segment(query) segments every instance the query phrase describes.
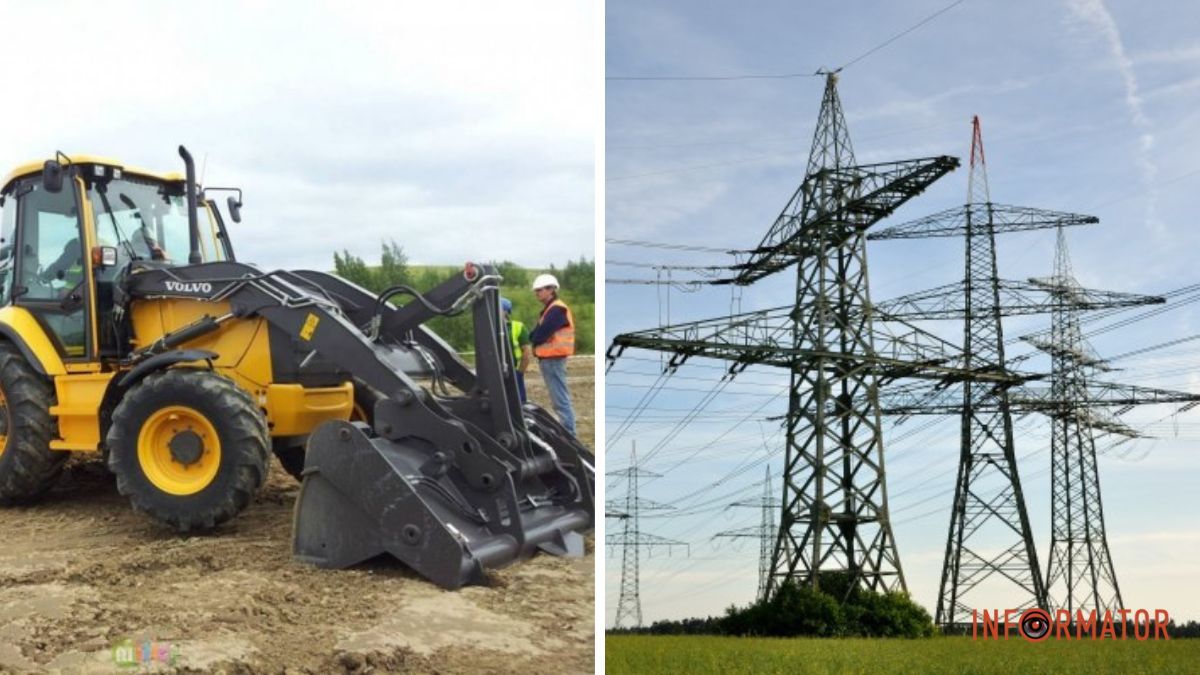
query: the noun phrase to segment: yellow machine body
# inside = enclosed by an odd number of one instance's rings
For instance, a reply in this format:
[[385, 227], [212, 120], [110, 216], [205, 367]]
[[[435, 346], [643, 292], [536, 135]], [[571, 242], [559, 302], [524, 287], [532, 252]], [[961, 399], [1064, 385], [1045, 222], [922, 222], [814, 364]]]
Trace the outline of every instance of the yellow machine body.
[[[304, 436], [324, 421], [350, 419], [354, 406], [353, 384], [349, 381], [333, 387], [306, 387], [299, 384], [274, 381], [268, 327], [262, 318], [228, 320], [217, 330], [187, 343], [184, 347], [216, 352], [212, 367], [247, 391], [265, 414], [271, 437]], [[19, 338], [26, 356], [53, 380], [58, 403], [49, 409], [58, 422], [58, 437], [51, 441], [51, 449], [82, 452], [99, 450], [104, 433], [101, 422], [102, 405], [110, 387], [125, 372], [117, 361], [94, 358], [77, 349], [58, 350], [42, 323], [26, 308], [10, 305], [0, 308], [0, 331]], [[146, 346], [206, 315], [218, 316], [230, 313], [228, 303], [181, 299], [161, 298], [135, 300], [130, 313], [133, 330], [130, 349]], [[154, 172], [126, 166], [117, 161], [86, 155], [73, 155], [68, 158], [72, 164], [99, 165], [163, 183], [184, 183], [182, 174]], [[215, 218], [209, 205], [200, 204], [201, 213], [207, 215], [206, 231], [199, 244], [206, 260], [223, 260]], [[91, 340], [94, 345], [98, 337], [94, 264], [87, 254], [83, 259]], [[81, 199], [80, 222], [86, 251], [97, 245], [96, 209], [89, 199]], [[3, 180], [5, 190], [15, 181], [43, 171], [41, 161], [19, 166]], [[81, 179], [75, 178], [80, 196], [86, 193]], [[208, 364], [188, 363], [180, 367], [208, 367]]]

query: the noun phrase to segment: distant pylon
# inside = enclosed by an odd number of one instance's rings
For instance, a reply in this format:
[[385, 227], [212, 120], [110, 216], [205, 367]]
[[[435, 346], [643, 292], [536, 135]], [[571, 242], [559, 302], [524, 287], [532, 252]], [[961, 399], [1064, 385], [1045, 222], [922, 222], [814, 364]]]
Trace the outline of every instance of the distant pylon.
[[766, 597], [774, 539], [777, 533], [775, 527], [775, 511], [780, 507], [780, 502], [773, 494], [770, 468], [768, 465], [765, 470], [764, 493], [759, 502], [734, 502], [729, 506], [740, 507], [752, 507], [761, 509], [761, 524], [756, 528], [744, 528], [719, 532], [712, 538], [755, 538], [759, 540], [759, 569], [757, 597], [760, 601]]
[[630, 464], [627, 469], [607, 474], [628, 477], [628, 484], [623, 511], [613, 513], [624, 521], [621, 536], [607, 535], [606, 544], [611, 547], [620, 546], [622, 561], [621, 586], [614, 627], [619, 629], [627, 619], [633, 627], [640, 627], [642, 623], [639, 582], [640, 572], [640, 552], [641, 548], [687, 546], [681, 542], [641, 533], [639, 513], [646, 510], [662, 510], [670, 507], [640, 499], [638, 495], [639, 479], [645, 477], [659, 477], [659, 474], [642, 470], [637, 466], [636, 441], [631, 448]]
[[[1046, 574], [1047, 586], [1056, 607], [1073, 612], [1078, 609], [1115, 610], [1124, 607], [1106, 537], [1093, 429], [1087, 411], [1077, 407], [1067, 407], [1052, 416], [1051, 504], [1052, 530], [1048, 569]], [[1052, 383], [1055, 399], [1063, 401], [1087, 399], [1089, 369], [1098, 362], [1081, 334], [1079, 313], [1072, 305], [1073, 290], [1079, 286], [1072, 273], [1064, 232], [1060, 229], [1058, 233], [1054, 282], [1058, 302], [1053, 313], [1051, 335]]]

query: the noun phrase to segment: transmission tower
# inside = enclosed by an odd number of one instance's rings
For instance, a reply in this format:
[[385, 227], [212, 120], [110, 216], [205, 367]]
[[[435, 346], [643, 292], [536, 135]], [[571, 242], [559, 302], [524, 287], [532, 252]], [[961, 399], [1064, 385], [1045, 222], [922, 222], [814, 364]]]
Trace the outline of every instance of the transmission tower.
[[756, 538], [760, 543], [757, 599], [761, 600], [766, 598], [767, 590], [767, 581], [770, 575], [773, 546], [776, 534], [775, 513], [780, 504], [773, 494], [769, 465], [765, 470], [764, 492], [759, 502], [733, 502], [730, 507], [753, 507], [761, 510], [761, 524], [756, 528], [744, 528], [719, 532], [712, 538]]
[[[1082, 337], [1078, 312], [1072, 303], [1079, 286], [1072, 273], [1064, 232], [1060, 229], [1057, 241], [1054, 276], [1044, 282], [1056, 300], [1049, 343], [1034, 343], [1052, 357], [1052, 382], [1055, 398], [1067, 403], [1051, 414], [1052, 425], [1051, 448], [1052, 530], [1047, 582], [1057, 606], [1072, 612], [1080, 608], [1094, 608], [1099, 611], [1124, 607], [1107, 542], [1101, 497], [1092, 419], [1087, 411], [1069, 403], [1074, 400], [1087, 398], [1090, 374], [1104, 365]], [[1135, 431], [1110, 424], [1105, 430], [1125, 435], [1136, 435]]]
[[1007, 374], [972, 373], [961, 364], [961, 350], [910, 325], [898, 336], [876, 331], [871, 317], [865, 239], [867, 229], [958, 166], [958, 160], [945, 156], [857, 167], [838, 94], [836, 73], [829, 72], [804, 180], [762, 240], [745, 261], [733, 266], [734, 276], [712, 282], [745, 285], [797, 264], [796, 298], [791, 306], [618, 335], [607, 353], [611, 362], [630, 346], [673, 353], [666, 369], [669, 373], [694, 355], [730, 361], [729, 377], [756, 363], [787, 368], [791, 377], [780, 519], [766, 584], [768, 595], [786, 581], [818, 587], [821, 572], [846, 572], [854, 586], [880, 591], [906, 588], [889, 520], [878, 394], [879, 381], [900, 377], [977, 377], [997, 382], [1011, 380]]
[[[969, 594], [984, 587], [1006, 591], [1016, 608], [1049, 607], [1046, 587], [1040, 569], [1016, 462], [1011, 412], [1039, 411], [1054, 414], [1066, 405], [1091, 428], [1117, 429], [1095, 412], [1083, 417], [1081, 411], [1120, 399], [1132, 404], [1155, 401], [1190, 400], [1189, 394], [1106, 384], [1091, 396], [1085, 391], [1054, 386], [1048, 391], [1020, 385], [995, 387], [965, 380], [959, 404], [945, 402], [945, 391], [892, 390], [882, 397], [884, 413], [914, 414], [956, 412], [961, 420], [960, 458], [936, 615], [939, 625], [964, 624], [977, 604], [969, 602]], [[994, 236], [999, 233], [1081, 225], [1098, 222], [1094, 217], [998, 204], [991, 202], [979, 117], [974, 117], [967, 205], [870, 234], [870, 239], [964, 236], [966, 261], [964, 281], [880, 303], [876, 308], [882, 318], [964, 320], [963, 352], [970, 368], [1007, 373], [1002, 316], [1061, 312], [1067, 305], [1076, 317], [1081, 310], [1109, 309], [1164, 302], [1161, 298], [1083, 289], [1076, 283], [1067, 294], [1040, 280], [1014, 281], [999, 279]]]
[[657, 547], [664, 547], [669, 550], [675, 546], [688, 546], [681, 542], [645, 533], [640, 531], [640, 513], [644, 511], [665, 510], [667, 506], [639, 498], [638, 485], [641, 478], [661, 476], [655, 473], [640, 469], [637, 464], [635, 443], [631, 449], [629, 468], [607, 474], [626, 477], [628, 481], [623, 511], [608, 510], [623, 521], [623, 528], [620, 535], [608, 534], [605, 543], [610, 547], [620, 547], [622, 560], [620, 592], [614, 626], [619, 629], [627, 618], [634, 627], [640, 627], [642, 623], [639, 583], [640, 549], [645, 548], [651, 550]]

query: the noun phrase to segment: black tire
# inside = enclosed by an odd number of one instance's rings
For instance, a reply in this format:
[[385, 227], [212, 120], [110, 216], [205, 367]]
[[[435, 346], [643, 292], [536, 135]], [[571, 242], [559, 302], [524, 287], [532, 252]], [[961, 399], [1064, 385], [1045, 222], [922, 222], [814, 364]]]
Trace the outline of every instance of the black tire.
[[[172, 369], [150, 375], [127, 392], [115, 410], [107, 438], [109, 467], [116, 476], [118, 491], [129, 498], [134, 508], [181, 532], [210, 529], [234, 517], [248, 506], [266, 476], [269, 442], [266, 421], [251, 397], [232, 381], [209, 371], [182, 369]], [[139, 458], [138, 443], [142, 428], [154, 413], [169, 406], [183, 406], [197, 412], [214, 428], [220, 444], [220, 457], [213, 478], [199, 490], [190, 494], [173, 494], [157, 486], [148, 475]], [[206, 444], [201, 453], [212, 451]]]
[[0, 428], [7, 436], [0, 458], [0, 503], [16, 503], [31, 500], [47, 491], [59, 474], [70, 452], [50, 450], [49, 443], [57, 434], [57, 426], [49, 410], [55, 399], [52, 383], [45, 377], [38, 373], [14, 345], [6, 341], [0, 341], [0, 389], [3, 393], [6, 405], [0, 416]]
[[[304, 469], [307, 435], [294, 437], [285, 437], [273, 439], [273, 452], [286, 472], [298, 481], [303, 481], [302, 473]], [[381, 393], [355, 380], [354, 395], [356, 409], [352, 414], [351, 421], [358, 421], [372, 424], [374, 406], [377, 401], [384, 397]]]

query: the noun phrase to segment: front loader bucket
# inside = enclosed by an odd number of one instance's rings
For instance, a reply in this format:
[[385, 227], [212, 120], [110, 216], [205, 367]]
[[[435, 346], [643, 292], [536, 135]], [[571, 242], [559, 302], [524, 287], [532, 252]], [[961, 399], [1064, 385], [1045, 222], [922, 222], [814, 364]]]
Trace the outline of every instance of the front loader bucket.
[[387, 552], [432, 582], [449, 589], [486, 582], [484, 569], [506, 565], [541, 550], [562, 555], [582, 555], [583, 541], [579, 531], [592, 528], [594, 517], [587, 456], [565, 457], [561, 446], [547, 453], [555, 461], [543, 463], [542, 475], [530, 470], [493, 471], [472, 486], [458, 465], [468, 457], [448, 457], [423, 438], [405, 437], [391, 440], [376, 436], [367, 426], [337, 421], [324, 423], [311, 434], [308, 444], [303, 482], [293, 521], [294, 553], [299, 560], [328, 568], [345, 568]]

